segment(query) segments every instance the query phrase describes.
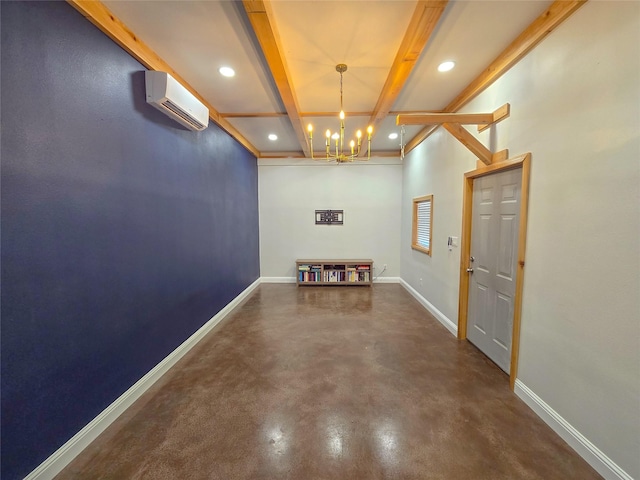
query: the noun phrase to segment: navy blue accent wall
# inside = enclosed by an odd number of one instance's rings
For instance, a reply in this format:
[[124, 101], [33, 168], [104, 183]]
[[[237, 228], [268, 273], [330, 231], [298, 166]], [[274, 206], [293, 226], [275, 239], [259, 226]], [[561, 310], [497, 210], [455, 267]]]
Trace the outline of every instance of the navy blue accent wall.
[[1, 307], [2, 479], [23, 478], [213, 316], [259, 276], [257, 164], [254, 157], [214, 124], [201, 133], [188, 131], [144, 102], [144, 68], [65, 2], [1, 2]]

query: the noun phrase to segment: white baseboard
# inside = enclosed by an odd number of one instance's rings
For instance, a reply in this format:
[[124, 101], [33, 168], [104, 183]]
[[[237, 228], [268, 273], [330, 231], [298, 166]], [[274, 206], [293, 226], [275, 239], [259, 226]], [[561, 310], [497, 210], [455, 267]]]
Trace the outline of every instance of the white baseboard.
[[263, 283], [296, 283], [296, 278], [294, 277], [260, 277], [260, 282]]
[[48, 480], [52, 479], [144, 393], [211, 330], [238, 305], [249, 296], [254, 289], [261, 283], [259, 278], [249, 286], [192, 335], [110, 405], [27, 476], [24, 480]]
[[374, 278], [374, 283], [400, 283], [401, 280], [400, 277], [376, 277], [378, 278]]
[[404, 280], [400, 277], [400, 282], [403, 287], [428, 311], [441, 323], [457, 338], [457, 324], [453, 322], [441, 312], [410, 285]]
[[[296, 277], [261, 277], [260, 279], [261, 283], [296, 283]], [[374, 283], [400, 283], [400, 277], [380, 277], [375, 279], [374, 278]]]
[[622, 469], [589, 440], [576, 429], [522, 382], [517, 378], [515, 384], [514, 393], [521, 399], [548, 425], [564, 440], [586, 461], [601, 475], [607, 480], [633, 480], [633, 478]]

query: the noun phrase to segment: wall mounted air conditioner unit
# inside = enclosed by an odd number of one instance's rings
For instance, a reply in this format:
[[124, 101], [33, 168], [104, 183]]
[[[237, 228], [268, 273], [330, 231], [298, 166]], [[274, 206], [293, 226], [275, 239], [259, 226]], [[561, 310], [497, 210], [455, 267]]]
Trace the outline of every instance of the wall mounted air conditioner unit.
[[203, 104], [183, 86], [166, 72], [154, 71], [146, 71], [145, 77], [146, 89], [146, 98], [147, 102], [178, 122], [191, 130], [200, 131], [207, 128], [209, 120], [209, 109]]

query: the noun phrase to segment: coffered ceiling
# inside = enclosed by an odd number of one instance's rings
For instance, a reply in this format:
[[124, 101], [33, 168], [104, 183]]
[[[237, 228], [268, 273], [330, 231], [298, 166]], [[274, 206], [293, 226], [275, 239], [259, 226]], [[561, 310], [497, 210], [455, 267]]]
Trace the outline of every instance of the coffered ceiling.
[[[305, 157], [310, 152], [305, 126], [314, 124], [314, 151], [324, 152], [324, 130], [337, 130], [340, 105], [340, 76], [335, 67], [339, 62], [349, 66], [343, 77], [344, 107], [346, 115], [346, 138], [351, 138], [356, 130], [373, 123], [372, 155], [398, 156], [400, 138], [388, 139], [391, 133], [401, 133], [395, 117], [401, 113], [455, 111], [476, 94], [469, 87], [480, 81], [480, 91], [498, 70], [504, 71], [567, 17], [582, 2], [535, 0], [501, 1], [473, 0], [356, 0], [350, 1], [314, 0], [179, 1], [107, 0], [101, 4], [84, 0], [69, 0], [73, 6], [152, 69], [170, 69], [210, 107], [213, 119], [259, 157]], [[405, 126], [405, 141], [411, 149], [426, 135], [424, 125]], [[445, 60], [455, 61], [455, 69], [441, 74], [436, 67]], [[233, 78], [223, 77], [218, 71], [221, 66], [230, 66], [237, 72]], [[273, 133], [279, 137], [274, 142], [267, 137]]]

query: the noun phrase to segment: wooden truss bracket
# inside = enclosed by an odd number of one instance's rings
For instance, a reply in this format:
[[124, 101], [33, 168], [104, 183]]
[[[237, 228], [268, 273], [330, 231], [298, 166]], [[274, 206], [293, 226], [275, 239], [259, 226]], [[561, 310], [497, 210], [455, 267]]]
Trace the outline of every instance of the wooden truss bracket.
[[443, 123], [442, 126], [457, 139], [475, 155], [486, 165], [490, 165], [508, 158], [508, 149], [493, 153], [478, 140], [467, 130], [459, 124], [455, 123]]
[[496, 123], [506, 118], [510, 115], [510, 104], [507, 103], [491, 113], [470, 114], [460, 113], [399, 114], [396, 119], [396, 125], [441, 125], [456, 138], [485, 164], [490, 165], [508, 158], [508, 149], [493, 153], [487, 148], [468, 131], [461, 125], [478, 125], [478, 131], [480, 132], [485, 130]]
[[507, 103], [500, 107], [492, 113], [493, 119], [490, 123], [482, 125], [478, 125], [478, 132], [481, 132], [489, 128], [493, 125], [501, 121], [506, 118], [510, 116], [510, 105], [511, 104]]

